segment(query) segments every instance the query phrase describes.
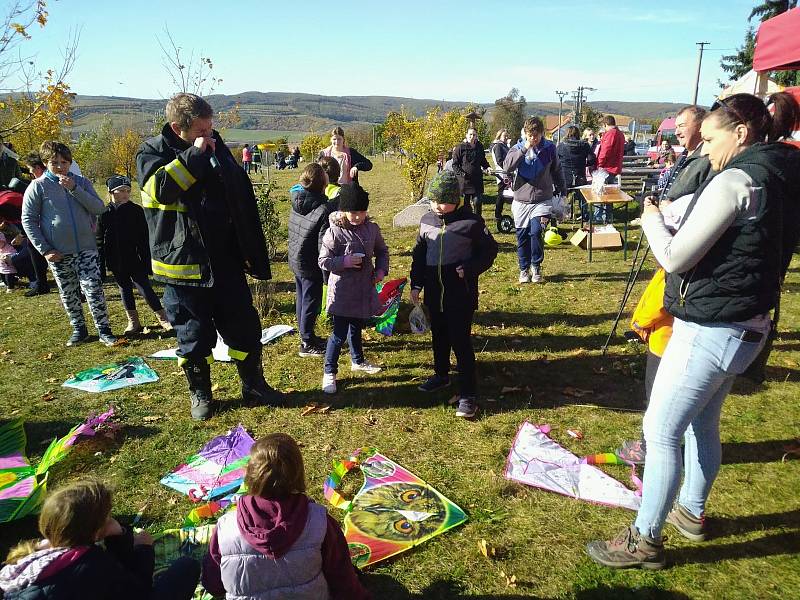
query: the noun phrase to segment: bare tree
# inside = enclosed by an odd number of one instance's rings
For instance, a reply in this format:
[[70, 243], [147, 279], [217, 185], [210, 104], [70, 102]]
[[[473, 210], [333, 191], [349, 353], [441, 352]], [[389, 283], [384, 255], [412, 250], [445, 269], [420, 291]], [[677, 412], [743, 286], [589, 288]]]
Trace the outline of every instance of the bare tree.
[[157, 38], [158, 43], [162, 52], [162, 64], [165, 70], [169, 75], [177, 92], [192, 93], [202, 96], [211, 94], [216, 86], [223, 81], [212, 76], [213, 64], [212, 59], [201, 55], [195, 58], [195, 50], [191, 50], [186, 61], [183, 48], [178, 46], [168, 27], [164, 26], [164, 32], [165, 40]]

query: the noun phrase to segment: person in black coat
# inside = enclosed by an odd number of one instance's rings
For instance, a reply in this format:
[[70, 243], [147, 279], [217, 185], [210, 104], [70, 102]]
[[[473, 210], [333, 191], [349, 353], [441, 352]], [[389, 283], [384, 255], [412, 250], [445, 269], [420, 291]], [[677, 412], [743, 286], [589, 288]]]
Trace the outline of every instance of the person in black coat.
[[[562, 168], [565, 189], [573, 188], [587, 184], [586, 173], [587, 168], [591, 169], [595, 167], [597, 159], [589, 143], [580, 139], [579, 129], [575, 126], [569, 126], [564, 139], [557, 147], [557, 155]], [[580, 194], [578, 194], [581, 208], [582, 221], [588, 221], [588, 214], [585, 202]], [[573, 196], [572, 201], [577, 192], [572, 191]]]
[[121, 297], [128, 319], [128, 324], [124, 334], [140, 333], [143, 329], [135, 303], [133, 292], [134, 285], [150, 307], [155, 313], [162, 328], [172, 330], [160, 300], [150, 284], [149, 277], [151, 273], [149, 240], [147, 224], [141, 207], [130, 201], [131, 182], [126, 176], [114, 175], [106, 181], [110, 199], [107, 211], [99, 216], [96, 234], [102, 272], [111, 271], [119, 288]]
[[482, 205], [482, 196], [484, 191], [483, 176], [484, 170], [488, 171], [490, 166], [485, 156], [484, 148], [478, 138], [476, 128], [470, 127], [467, 132], [465, 141], [454, 148], [452, 164], [454, 172], [458, 178], [465, 203], [473, 203], [474, 212], [480, 216]]
[[490, 146], [490, 150], [496, 170], [495, 177], [496, 175], [498, 189], [495, 207], [495, 220], [501, 219], [504, 205], [503, 191], [509, 187], [510, 180], [506, 174], [498, 174], [497, 171], [502, 171], [502, 166], [509, 149], [508, 142], [510, 137], [506, 128], [498, 131], [493, 142]]
[[[296, 316], [302, 344], [298, 353], [302, 357], [320, 357], [325, 355], [326, 341], [315, 334], [315, 325], [322, 303], [323, 274], [318, 263], [322, 239], [329, 226], [329, 216], [336, 207], [337, 201], [329, 201], [324, 193], [329, 181], [329, 175], [319, 163], [309, 163], [302, 172], [299, 183], [290, 189], [292, 208], [289, 215], [288, 232], [288, 258], [289, 266], [295, 276], [296, 292]], [[339, 169], [335, 159], [327, 158], [329, 168]]]
[[[200, 577], [200, 564], [190, 557], [184, 556], [175, 561], [153, 582], [155, 558], [152, 538], [146, 531], [135, 535], [111, 516], [112, 497], [105, 485], [95, 480], [81, 480], [68, 485], [49, 495], [45, 501], [39, 519], [39, 528], [45, 540], [23, 542], [11, 550], [0, 573], [0, 584], [5, 600], [66, 600], [77, 598], [84, 600], [188, 600], [192, 597]], [[104, 548], [96, 544], [102, 540]]]

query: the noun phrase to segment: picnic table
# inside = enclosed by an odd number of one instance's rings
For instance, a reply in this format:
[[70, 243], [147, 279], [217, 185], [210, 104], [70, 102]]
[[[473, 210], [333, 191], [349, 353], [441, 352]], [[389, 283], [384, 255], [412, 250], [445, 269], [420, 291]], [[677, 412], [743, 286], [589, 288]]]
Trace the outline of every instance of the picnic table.
[[625, 206], [623, 246], [623, 259], [627, 260], [628, 207], [628, 205], [633, 199], [631, 196], [621, 190], [618, 186], [606, 185], [602, 194], [597, 194], [590, 185], [579, 187], [580, 191], [588, 206], [587, 209], [589, 217], [588, 227], [589, 226], [587, 245], [588, 257], [588, 262], [592, 262], [593, 207], [593, 205], [602, 204], [619, 204]]

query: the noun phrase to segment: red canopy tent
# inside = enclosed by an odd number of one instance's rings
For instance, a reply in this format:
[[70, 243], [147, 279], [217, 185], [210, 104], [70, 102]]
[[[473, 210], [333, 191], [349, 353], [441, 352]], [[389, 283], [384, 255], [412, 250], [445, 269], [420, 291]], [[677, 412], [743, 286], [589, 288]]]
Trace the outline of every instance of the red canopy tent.
[[795, 8], [763, 22], [758, 29], [754, 54], [753, 65], [754, 70], [758, 72], [781, 70], [800, 70], [800, 17], [800, 8]]

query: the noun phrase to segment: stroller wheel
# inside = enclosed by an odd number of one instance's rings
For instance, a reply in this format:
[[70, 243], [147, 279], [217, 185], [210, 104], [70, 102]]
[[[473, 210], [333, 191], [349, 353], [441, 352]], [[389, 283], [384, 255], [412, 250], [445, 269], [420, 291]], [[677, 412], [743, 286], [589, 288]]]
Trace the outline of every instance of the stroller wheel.
[[514, 231], [514, 222], [512, 217], [507, 215], [503, 215], [497, 222], [497, 228], [500, 233], [510, 233]]

